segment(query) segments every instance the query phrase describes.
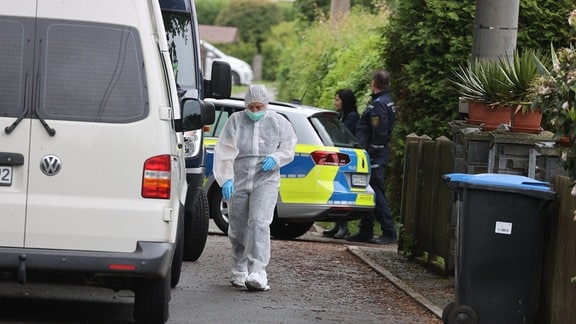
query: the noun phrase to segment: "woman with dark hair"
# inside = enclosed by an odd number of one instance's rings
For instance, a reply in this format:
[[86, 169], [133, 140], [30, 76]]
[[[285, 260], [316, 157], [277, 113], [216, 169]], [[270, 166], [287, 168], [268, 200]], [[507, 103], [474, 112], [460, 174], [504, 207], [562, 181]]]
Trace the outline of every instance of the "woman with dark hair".
[[348, 89], [341, 89], [336, 92], [334, 100], [334, 104], [337, 112], [341, 113], [340, 114], [339, 118], [350, 131], [355, 135], [356, 126], [359, 120], [359, 116], [357, 108], [356, 98], [352, 90]]
[[[337, 112], [339, 112], [339, 120], [355, 135], [356, 126], [359, 120], [359, 115], [357, 109], [356, 97], [351, 89], [340, 89], [335, 93], [334, 104]], [[348, 234], [348, 230], [347, 221], [338, 221], [332, 229], [326, 230], [323, 233], [324, 236], [342, 239]]]

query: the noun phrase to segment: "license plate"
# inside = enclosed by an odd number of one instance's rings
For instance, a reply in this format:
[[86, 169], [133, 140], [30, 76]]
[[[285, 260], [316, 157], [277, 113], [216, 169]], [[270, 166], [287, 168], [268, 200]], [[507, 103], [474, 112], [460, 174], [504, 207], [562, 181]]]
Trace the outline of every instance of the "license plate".
[[367, 185], [367, 175], [363, 174], [353, 174], [352, 177], [352, 186], [359, 187], [366, 187]]
[[0, 166], [0, 186], [11, 186], [12, 182], [12, 167], [10, 166]]

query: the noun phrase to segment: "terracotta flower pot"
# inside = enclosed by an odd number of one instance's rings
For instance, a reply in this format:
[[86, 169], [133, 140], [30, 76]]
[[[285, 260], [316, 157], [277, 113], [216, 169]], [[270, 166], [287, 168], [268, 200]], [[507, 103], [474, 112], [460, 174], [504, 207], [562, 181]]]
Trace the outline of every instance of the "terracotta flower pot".
[[486, 107], [486, 104], [478, 102], [470, 101], [468, 103], [468, 116], [467, 121], [471, 124], [475, 124], [479, 125], [484, 123], [485, 115], [488, 111], [489, 108]]
[[520, 132], [538, 134], [542, 131], [541, 124], [542, 117], [542, 113], [539, 109], [535, 109], [537, 110], [524, 112], [511, 110], [511, 132]]
[[510, 124], [510, 115], [511, 115], [509, 106], [500, 105], [494, 107], [490, 106], [486, 106], [487, 111], [484, 117], [484, 122], [481, 126], [482, 131], [488, 131], [495, 130], [499, 125], [504, 124]]

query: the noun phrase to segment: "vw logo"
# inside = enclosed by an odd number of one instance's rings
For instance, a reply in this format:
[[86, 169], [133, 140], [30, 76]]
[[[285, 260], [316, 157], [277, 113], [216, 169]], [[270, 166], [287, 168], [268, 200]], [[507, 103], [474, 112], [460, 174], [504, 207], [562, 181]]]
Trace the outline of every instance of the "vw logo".
[[59, 173], [59, 172], [61, 168], [61, 162], [59, 158], [57, 156], [53, 155], [48, 155], [44, 157], [43, 157], [40, 164], [40, 168], [43, 173], [48, 176], [53, 176]]

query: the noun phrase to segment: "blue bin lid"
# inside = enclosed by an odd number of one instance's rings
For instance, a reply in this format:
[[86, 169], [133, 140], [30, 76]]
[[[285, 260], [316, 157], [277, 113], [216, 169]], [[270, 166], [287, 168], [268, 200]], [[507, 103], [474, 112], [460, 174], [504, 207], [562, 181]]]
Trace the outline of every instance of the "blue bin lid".
[[446, 174], [442, 177], [447, 183], [449, 187], [472, 188], [500, 191], [506, 191], [522, 193], [547, 199], [553, 199], [555, 193], [551, 188], [550, 183], [533, 179], [525, 176], [505, 174], [486, 173], [478, 174], [450, 173], [452, 174]]

